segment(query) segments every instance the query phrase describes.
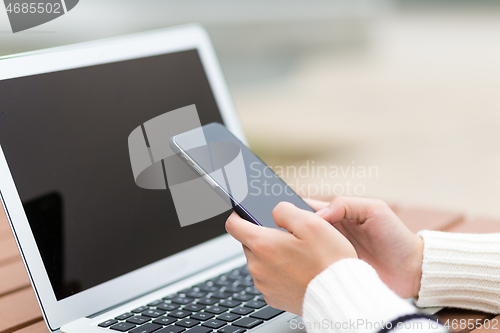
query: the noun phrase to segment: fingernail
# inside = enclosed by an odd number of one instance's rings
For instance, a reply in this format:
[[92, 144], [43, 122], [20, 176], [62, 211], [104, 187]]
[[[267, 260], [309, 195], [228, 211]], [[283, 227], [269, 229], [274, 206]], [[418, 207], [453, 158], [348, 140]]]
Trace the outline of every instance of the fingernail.
[[319, 215], [320, 216], [324, 215], [328, 210], [329, 212], [329, 207], [325, 207], [325, 208], [318, 210], [315, 214]]

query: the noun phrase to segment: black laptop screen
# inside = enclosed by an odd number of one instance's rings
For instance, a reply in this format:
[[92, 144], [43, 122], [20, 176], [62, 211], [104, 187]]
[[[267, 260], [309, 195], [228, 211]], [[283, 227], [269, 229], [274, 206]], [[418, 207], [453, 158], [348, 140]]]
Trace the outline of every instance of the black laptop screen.
[[190, 50], [175, 53], [0, 81], [0, 141], [57, 299], [62, 299], [223, 234], [225, 220], [229, 213], [222, 214], [207, 221], [181, 228], [169, 190], [150, 190], [139, 188], [135, 183], [131, 168], [127, 140], [130, 133], [146, 121], [168, 111], [195, 104], [202, 124], [223, 122], [197, 51]]

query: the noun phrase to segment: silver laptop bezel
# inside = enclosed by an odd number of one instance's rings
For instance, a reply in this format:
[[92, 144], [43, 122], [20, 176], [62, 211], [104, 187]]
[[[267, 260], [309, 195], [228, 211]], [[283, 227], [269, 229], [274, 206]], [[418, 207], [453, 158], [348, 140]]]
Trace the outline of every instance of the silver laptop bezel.
[[[79, 318], [84, 317], [164, 286], [170, 283], [241, 254], [241, 245], [226, 234], [111, 280], [62, 300], [57, 301], [37, 247], [5, 157], [0, 145], [0, 188], [1, 198], [44, 317], [51, 330], [55, 331], [63, 325]], [[32, 52], [0, 58], [0, 80], [22, 77], [157, 55], [193, 49], [197, 49], [225, 125], [239, 138], [245, 143], [245, 138], [238, 119], [227, 87], [210, 40], [204, 29], [196, 24], [132, 35]]]

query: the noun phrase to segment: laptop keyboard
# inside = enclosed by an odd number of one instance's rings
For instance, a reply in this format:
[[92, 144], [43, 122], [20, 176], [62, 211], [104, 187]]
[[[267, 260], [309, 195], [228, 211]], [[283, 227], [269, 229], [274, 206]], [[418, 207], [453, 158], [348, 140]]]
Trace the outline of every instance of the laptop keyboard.
[[98, 324], [99, 327], [119, 332], [140, 333], [208, 333], [212, 332], [223, 333], [241, 333], [253, 328], [285, 312], [274, 308], [267, 305], [262, 295], [254, 286], [252, 278], [245, 265], [212, 279], [154, 301], [113, 318]]

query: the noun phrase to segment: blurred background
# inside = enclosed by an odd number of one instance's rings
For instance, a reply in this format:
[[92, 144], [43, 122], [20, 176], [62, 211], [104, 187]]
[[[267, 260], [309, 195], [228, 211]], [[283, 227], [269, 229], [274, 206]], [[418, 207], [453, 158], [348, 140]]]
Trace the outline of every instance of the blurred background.
[[464, 212], [470, 215], [500, 216], [500, 1], [463, 1], [441, 0], [428, 1], [364, 0], [187, 0], [179, 1], [157, 0], [81, 0], [75, 9], [54, 21], [24, 32], [12, 34], [5, 11], [0, 9], [0, 55], [10, 54], [193, 22], [202, 23], [211, 35], [250, 145], [262, 158], [302, 194], [327, 197], [337, 194], [354, 194], [381, 198], [393, 203]]

